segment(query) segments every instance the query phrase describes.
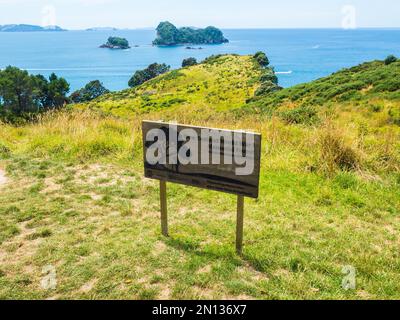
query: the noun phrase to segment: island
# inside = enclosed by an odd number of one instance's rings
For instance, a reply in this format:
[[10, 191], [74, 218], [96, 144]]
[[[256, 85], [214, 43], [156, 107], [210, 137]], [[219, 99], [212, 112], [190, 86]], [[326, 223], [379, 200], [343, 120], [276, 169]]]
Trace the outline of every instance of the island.
[[10, 24], [6, 25], [0, 25], [0, 32], [57, 32], [68, 31], [58, 26], [46, 26], [44, 27], [35, 25], [21, 24]]
[[129, 43], [125, 38], [115, 37], [109, 37], [107, 43], [100, 46], [100, 48], [117, 49], [128, 49], [130, 48]]
[[106, 32], [114, 31], [118, 31], [118, 29], [113, 27], [93, 27], [91, 28], [85, 29], [85, 31], [108, 31]]
[[157, 28], [157, 39], [153, 41], [153, 45], [162, 46], [184, 45], [187, 44], [221, 44], [229, 42], [229, 40], [225, 38], [221, 30], [217, 28], [210, 26], [204, 29], [200, 29], [187, 27], [179, 28], [176, 27], [171, 23], [167, 21], [165, 22], [161, 22]]

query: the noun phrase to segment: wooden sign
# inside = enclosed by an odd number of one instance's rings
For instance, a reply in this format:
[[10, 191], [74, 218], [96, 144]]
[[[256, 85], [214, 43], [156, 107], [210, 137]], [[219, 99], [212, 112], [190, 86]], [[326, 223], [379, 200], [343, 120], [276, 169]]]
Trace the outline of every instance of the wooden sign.
[[[223, 130], [155, 122], [144, 121], [143, 126], [145, 177], [155, 179], [239, 195], [258, 199], [259, 189], [260, 161], [261, 147], [261, 135], [247, 132]], [[165, 137], [165, 142], [164, 146], [165, 158], [155, 164], [148, 161], [148, 151], [155, 143], [154, 137], [146, 138], [153, 129], [164, 131]], [[191, 142], [192, 147], [190, 151], [181, 138], [198, 140]], [[182, 162], [179, 153], [185, 152], [193, 153]]]
[[259, 190], [261, 146], [261, 135], [252, 132], [236, 131], [181, 125], [170, 123], [147, 121], [143, 121], [142, 128], [143, 137], [145, 174], [147, 178], [160, 180], [160, 189], [162, 224], [163, 235], [168, 236], [166, 197], [166, 182], [170, 182], [238, 195], [237, 252], [242, 252], [244, 197], [258, 198]]

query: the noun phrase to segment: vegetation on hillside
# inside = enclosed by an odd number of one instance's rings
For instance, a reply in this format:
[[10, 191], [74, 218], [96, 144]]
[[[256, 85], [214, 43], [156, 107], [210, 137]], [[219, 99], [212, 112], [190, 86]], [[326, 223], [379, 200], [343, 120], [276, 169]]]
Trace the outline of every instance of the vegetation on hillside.
[[127, 84], [131, 87], [136, 87], [140, 85], [169, 71], [170, 70], [170, 66], [163, 64], [154, 63], [150, 65], [145, 69], [136, 71]]
[[260, 78], [261, 85], [260, 86], [255, 93], [255, 96], [264, 96], [271, 93], [276, 92], [282, 89], [278, 84], [278, 79], [273, 68], [269, 66], [270, 64], [269, 60], [267, 56], [264, 52], [257, 52], [254, 56], [254, 60], [259, 64], [262, 69], [262, 74]]
[[204, 114], [212, 114], [216, 110], [237, 108], [244, 104], [246, 100], [252, 97], [259, 86], [263, 69], [254, 60], [252, 56], [221, 55], [208, 58], [204, 62], [192, 67], [171, 71], [149, 81], [135, 88], [105, 95], [87, 104], [81, 104], [78, 108], [89, 108], [120, 116], [134, 117], [138, 114], [147, 114], [164, 110], [173, 116], [177, 109], [186, 110], [196, 110]]
[[350, 104], [354, 106], [363, 106], [369, 109], [375, 109], [378, 111], [384, 107], [384, 101], [392, 102], [394, 108], [400, 98], [400, 61], [395, 60], [389, 64], [382, 61], [375, 61], [366, 63], [347, 69], [342, 70], [330, 76], [308, 83], [297, 85], [272, 94], [262, 94], [251, 99], [244, 109], [250, 112], [256, 112], [266, 114], [277, 114], [282, 110], [292, 110], [298, 113], [306, 113], [316, 108]]
[[224, 43], [229, 42], [223, 35], [222, 31], [214, 27], [210, 26], [204, 29], [196, 29], [185, 27], [179, 29], [175, 27], [172, 23], [168, 22], [161, 22], [157, 28], [157, 39], [153, 41], [153, 45], [167, 45], [165, 46], [184, 44], [220, 44]]
[[184, 67], [188, 67], [192, 66], [197, 65], [197, 61], [196, 58], [190, 57], [191, 58], [187, 58], [182, 61], [182, 65], [183, 69]]
[[85, 85], [85, 87], [72, 93], [70, 97], [69, 98], [71, 102], [75, 103], [79, 103], [91, 101], [101, 96], [110, 92], [99, 80], [94, 80]]
[[[395, 120], [400, 104], [399, 90], [394, 88], [398, 79], [399, 61], [388, 64], [377, 61], [346, 70], [311, 83], [253, 97], [269, 65], [262, 67], [253, 56], [214, 56], [198, 65], [164, 74], [136, 88], [106, 95], [68, 111], [48, 113], [37, 122], [18, 127], [0, 123], [0, 169], [6, 169], [9, 183], [0, 187], [0, 298], [111, 299], [398, 299], [400, 290], [399, 253], [400, 208], [400, 126]], [[259, 200], [246, 200], [244, 255], [238, 258], [234, 248], [236, 198], [231, 195], [168, 184], [168, 202], [171, 238], [161, 238], [159, 223], [159, 187], [157, 183], [143, 178], [141, 123], [144, 118], [151, 120], [175, 120], [181, 123], [223, 128], [255, 130], [263, 135], [260, 193]], [[43, 266], [53, 265], [57, 272], [57, 290], [44, 290], [40, 288]], [[354, 290], [343, 290], [344, 269], [349, 266], [355, 268], [357, 284]], [[369, 86], [354, 86], [359, 80]]]

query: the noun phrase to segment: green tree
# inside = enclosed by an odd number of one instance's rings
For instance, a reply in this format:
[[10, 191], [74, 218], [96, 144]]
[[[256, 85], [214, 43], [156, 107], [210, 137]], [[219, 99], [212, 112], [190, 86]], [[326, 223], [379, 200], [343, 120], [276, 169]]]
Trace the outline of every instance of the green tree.
[[79, 90], [78, 90], [71, 94], [70, 99], [72, 102], [77, 103], [85, 102], [93, 100], [101, 96], [110, 92], [107, 88], [104, 87], [102, 83], [98, 80], [94, 80], [85, 85], [85, 87]]
[[59, 78], [53, 73], [48, 80], [41, 75], [29, 75], [26, 71], [10, 66], [0, 72], [0, 110], [3, 115], [6, 113], [18, 116], [22, 116], [27, 113], [37, 112], [50, 109], [59, 108], [67, 102], [66, 95], [69, 90], [69, 85], [65, 79]]
[[184, 59], [182, 63], [182, 67], [187, 67], [197, 65], [197, 60], [195, 58], [191, 57], [190, 58]]
[[65, 105], [68, 100], [66, 96], [70, 89], [68, 82], [63, 78], [59, 78], [53, 73], [49, 76], [49, 81], [47, 87], [46, 97], [46, 101], [44, 107], [47, 109], [52, 109], [59, 108]]
[[129, 81], [128, 84], [131, 87], [135, 87], [140, 85], [147, 81], [167, 72], [170, 70], [170, 66], [163, 64], [154, 63], [150, 65], [146, 68], [147, 69], [136, 71], [135, 73]]
[[18, 68], [9, 66], [4, 70], [0, 72], [0, 100], [2, 107], [5, 111], [9, 111], [15, 114], [19, 115], [25, 112], [29, 112], [35, 110], [34, 99], [34, 78], [27, 73], [29, 72], [18, 69]]
[[268, 69], [264, 69], [262, 74], [260, 78], [260, 81], [263, 82], [271, 82], [275, 84], [278, 84], [278, 78], [275, 73], [271, 68], [266, 68]]
[[266, 54], [264, 52], [258, 51], [254, 56], [254, 58], [261, 67], [268, 67], [270, 63], [268, 58]]
[[397, 61], [398, 60], [397, 57], [396, 57], [393, 55], [389, 55], [384, 61], [385, 65], [389, 65]]
[[260, 88], [257, 89], [255, 93], [255, 96], [262, 96], [278, 91], [282, 89], [283, 88], [274, 83], [269, 81], [268, 81], [261, 84]]

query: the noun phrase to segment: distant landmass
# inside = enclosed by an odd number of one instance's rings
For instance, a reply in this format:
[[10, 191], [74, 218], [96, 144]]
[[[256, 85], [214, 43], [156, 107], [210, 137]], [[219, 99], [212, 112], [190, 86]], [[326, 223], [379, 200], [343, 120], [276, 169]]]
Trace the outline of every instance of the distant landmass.
[[164, 46], [178, 45], [187, 44], [220, 44], [229, 42], [229, 40], [225, 38], [221, 30], [217, 28], [210, 26], [204, 29], [199, 29], [187, 27], [179, 28], [175, 27], [172, 23], [168, 22], [161, 22], [157, 28], [157, 39], [153, 41], [153, 45]]
[[84, 31], [118, 31], [119, 29], [112, 27], [92, 27], [94, 28], [89, 28]]
[[55, 32], [68, 31], [58, 26], [47, 26], [43, 27], [35, 25], [21, 24], [8, 24], [10, 25], [6, 25], [0, 26], [0, 32]]
[[128, 40], [124, 39], [126, 38], [114, 37], [109, 37], [107, 43], [100, 46], [100, 48], [117, 49], [129, 49], [130, 47]]

